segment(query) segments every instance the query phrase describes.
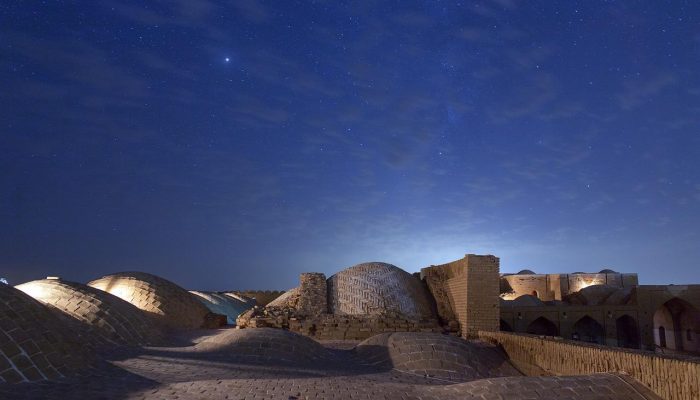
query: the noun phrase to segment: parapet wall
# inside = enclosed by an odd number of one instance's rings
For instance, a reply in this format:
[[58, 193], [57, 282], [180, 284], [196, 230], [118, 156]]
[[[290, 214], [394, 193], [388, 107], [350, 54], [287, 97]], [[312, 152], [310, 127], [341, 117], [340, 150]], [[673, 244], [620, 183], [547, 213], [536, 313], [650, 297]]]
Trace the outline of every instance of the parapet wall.
[[524, 373], [531, 375], [577, 375], [607, 372], [625, 372], [648, 387], [665, 400], [693, 400], [700, 399], [700, 359], [665, 356], [645, 351], [617, 349], [601, 346], [528, 335], [499, 332], [479, 331], [479, 339], [501, 346], [514, 364]]

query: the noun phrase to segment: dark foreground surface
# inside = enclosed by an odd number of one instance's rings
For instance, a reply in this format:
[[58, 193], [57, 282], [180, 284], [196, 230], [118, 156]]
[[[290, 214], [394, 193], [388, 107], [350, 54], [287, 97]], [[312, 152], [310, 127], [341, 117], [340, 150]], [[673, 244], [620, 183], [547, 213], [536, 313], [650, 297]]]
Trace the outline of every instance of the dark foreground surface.
[[[422, 373], [416, 370], [401, 370], [379, 363], [370, 366], [365, 353], [361, 358], [348, 343], [324, 343], [322, 348], [314, 343], [285, 341], [260, 330], [252, 330], [257, 341], [251, 341], [230, 330], [222, 330], [199, 335], [188, 335], [179, 346], [124, 350], [107, 355], [104, 361], [81, 376], [52, 382], [0, 385], [0, 399], [59, 399], [63, 400], [118, 399], [420, 399], [657, 399], [650, 391], [627, 376], [612, 374], [566, 377], [523, 377], [505, 361], [501, 363], [492, 355], [497, 351], [482, 343], [474, 344], [474, 357], [487, 358], [484, 362], [492, 366], [488, 371], [473, 371], [472, 378], [462, 375], [459, 380]], [[427, 367], [440, 367], [434, 361], [425, 361]], [[373, 351], [380, 353], [385, 350], [378, 346]]]

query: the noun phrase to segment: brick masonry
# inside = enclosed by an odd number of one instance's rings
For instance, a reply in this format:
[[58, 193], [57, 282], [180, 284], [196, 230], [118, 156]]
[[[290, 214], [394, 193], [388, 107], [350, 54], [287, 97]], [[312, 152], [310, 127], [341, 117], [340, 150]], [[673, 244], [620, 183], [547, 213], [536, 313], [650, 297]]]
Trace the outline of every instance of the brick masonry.
[[421, 277], [425, 280], [435, 299], [439, 316], [446, 323], [456, 319], [460, 326], [462, 336], [466, 338], [476, 337], [478, 331], [497, 331], [499, 327], [499, 295], [500, 291], [499, 282], [499, 259], [491, 255], [476, 255], [468, 254], [462, 259], [446, 264], [421, 269]]
[[201, 328], [207, 321], [208, 309], [195, 296], [179, 286], [167, 280], [151, 274], [140, 272], [123, 272], [106, 276], [88, 283], [89, 286], [108, 292], [130, 303], [154, 316], [171, 328], [188, 329]]
[[602, 346], [527, 335], [499, 332], [479, 332], [479, 339], [501, 346], [515, 365], [522, 371], [530, 375], [580, 375], [607, 372], [620, 372], [628, 374], [651, 389], [664, 400], [700, 400], [700, 359], [687, 357], [671, 357], [643, 351], [618, 349]]
[[163, 340], [163, 333], [155, 320], [133, 305], [109, 293], [79, 283], [50, 279], [29, 282], [15, 287], [42, 302], [50, 305], [81, 322], [91, 334], [100, 336], [111, 344], [132, 345], [138, 345], [157, 344]]

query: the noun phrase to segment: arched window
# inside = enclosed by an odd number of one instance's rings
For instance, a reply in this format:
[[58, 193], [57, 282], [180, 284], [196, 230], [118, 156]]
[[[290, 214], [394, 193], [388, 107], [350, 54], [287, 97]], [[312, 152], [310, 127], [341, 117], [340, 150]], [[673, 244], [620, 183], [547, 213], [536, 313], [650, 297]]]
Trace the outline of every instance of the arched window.
[[533, 296], [537, 298], [539, 298], [539, 295], [537, 290], [533, 290], [531, 294]]

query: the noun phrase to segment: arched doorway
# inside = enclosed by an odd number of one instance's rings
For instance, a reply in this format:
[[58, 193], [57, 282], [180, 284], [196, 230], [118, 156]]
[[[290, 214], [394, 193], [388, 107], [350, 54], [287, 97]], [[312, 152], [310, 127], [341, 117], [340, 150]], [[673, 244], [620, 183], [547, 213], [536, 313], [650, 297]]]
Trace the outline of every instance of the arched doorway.
[[557, 327], [553, 322], [548, 319], [544, 317], [539, 317], [529, 324], [526, 330], [527, 333], [531, 334], [549, 336], [559, 336], [559, 331]]
[[678, 298], [674, 298], [663, 304], [654, 314], [654, 336], [655, 344], [660, 347], [672, 350], [695, 353], [700, 353], [700, 311], [689, 303]]
[[539, 294], [537, 290], [533, 290], [531, 293], [531, 295], [537, 298], [539, 298]]
[[572, 339], [593, 343], [603, 344], [605, 333], [602, 325], [592, 318], [588, 316], [585, 316], [580, 319], [574, 324], [573, 329]]
[[616, 320], [617, 342], [619, 347], [638, 349], [640, 348], [640, 340], [638, 324], [634, 318], [628, 315], [623, 315]]
[[505, 320], [501, 319], [500, 320], [500, 331], [509, 332], [513, 332], [513, 330], [511, 326]]

